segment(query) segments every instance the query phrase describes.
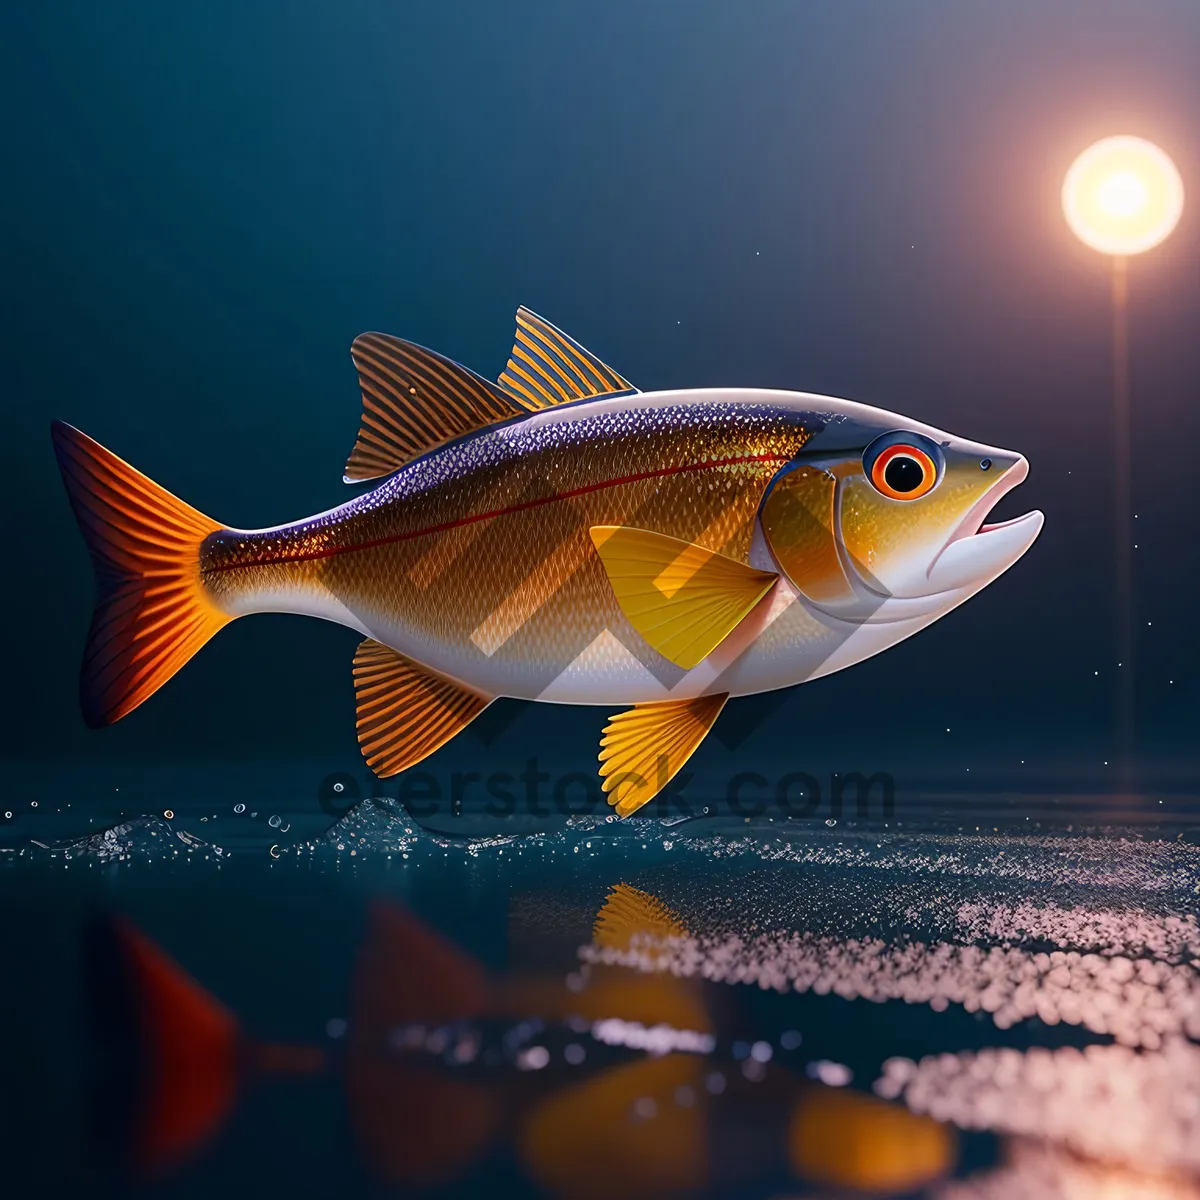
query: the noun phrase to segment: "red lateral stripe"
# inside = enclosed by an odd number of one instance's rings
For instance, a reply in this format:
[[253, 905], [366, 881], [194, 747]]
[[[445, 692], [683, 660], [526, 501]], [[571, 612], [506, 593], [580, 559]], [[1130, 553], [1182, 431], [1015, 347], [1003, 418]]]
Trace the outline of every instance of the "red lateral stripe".
[[551, 503], [625, 484], [689, 472], [755, 462], [788, 462], [790, 456], [778, 454], [760, 454], [732, 457], [638, 473], [587, 485], [576, 489], [465, 517], [414, 531], [395, 534], [350, 545], [337, 546], [317, 551], [261, 558], [251, 561], [220, 564], [206, 568], [204, 573], [217, 573], [252, 567], [316, 560], [404, 541], [531, 509]]

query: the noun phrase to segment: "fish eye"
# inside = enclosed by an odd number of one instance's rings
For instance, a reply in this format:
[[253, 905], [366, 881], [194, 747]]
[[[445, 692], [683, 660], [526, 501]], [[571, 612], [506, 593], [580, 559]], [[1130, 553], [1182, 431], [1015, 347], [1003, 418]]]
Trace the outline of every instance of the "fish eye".
[[901, 500], [917, 499], [929, 492], [937, 481], [937, 468], [930, 454], [915, 444], [905, 441], [893, 441], [871, 456], [871, 447], [863, 458], [871, 464], [867, 473], [874, 487], [882, 494], [892, 499]]

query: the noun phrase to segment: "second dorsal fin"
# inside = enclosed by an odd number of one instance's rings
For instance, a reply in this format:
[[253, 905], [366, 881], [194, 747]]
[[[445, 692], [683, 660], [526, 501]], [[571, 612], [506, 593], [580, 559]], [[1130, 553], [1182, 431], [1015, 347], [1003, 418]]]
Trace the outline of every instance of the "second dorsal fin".
[[629, 382], [552, 324], [522, 306], [518, 310], [516, 336], [509, 362], [499, 379], [500, 385], [519, 399], [526, 409], [536, 411], [561, 403], [636, 390]]
[[388, 475], [408, 461], [448, 441], [501, 420], [526, 415], [527, 409], [512, 395], [442, 355], [409, 342], [380, 333], [365, 333], [354, 340], [351, 353], [359, 375], [363, 405], [359, 434], [344, 471], [345, 482], [359, 482]]

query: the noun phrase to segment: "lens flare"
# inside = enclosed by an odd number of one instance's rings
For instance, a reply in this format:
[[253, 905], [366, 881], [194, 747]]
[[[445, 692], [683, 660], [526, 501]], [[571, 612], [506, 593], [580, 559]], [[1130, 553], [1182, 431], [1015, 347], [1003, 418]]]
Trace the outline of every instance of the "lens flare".
[[1072, 231], [1087, 245], [1105, 254], [1125, 256], [1141, 253], [1159, 244], [1173, 231], [1181, 216], [1184, 199], [1183, 182], [1173, 162], [1160, 148], [1142, 138], [1119, 136], [1101, 140], [1086, 149], [1071, 165], [1064, 182], [1062, 194], [1063, 212]]

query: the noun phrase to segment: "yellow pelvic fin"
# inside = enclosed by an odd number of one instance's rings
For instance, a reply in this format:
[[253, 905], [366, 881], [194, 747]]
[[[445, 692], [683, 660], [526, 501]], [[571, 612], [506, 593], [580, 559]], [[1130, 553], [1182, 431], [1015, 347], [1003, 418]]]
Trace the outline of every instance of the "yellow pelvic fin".
[[488, 704], [491, 699], [434, 672], [374, 640], [365, 639], [355, 654], [353, 671], [356, 696], [358, 741], [368, 764], [378, 777], [390, 777], [425, 759], [467, 726]]
[[600, 768], [603, 789], [621, 817], [628, 816], [653, 799], [679, 771], [703, 740], [717, 719], [728, 697], [727, 692], [690, 699], [641, 704], [611, 717], [601, 739]]
[[345, 482], [358, 482], [388, 475], [408, 461], [448, 441], [491, 424], [526, 414], [526, 410], [512, 395], [455, 362], [423, 347], [380, 333], [366, 333], [356, 338], [350, 351], [359, 376], [363, 406], [359, 434], [344, 471]]
[[508, 364], [499, 378], [500, 385], [517, 397], [525, 408], [536, 411], [561, 403], [611, 394], [636, 391], [630, 383], [552, 324], [522, 306], [518, 309], [516, 337]]
[[691, 670], [718, 646], [766, 594], [779, 576], [747, 566], [715, 551], [662, 534], [625, 526], [595, 526], [589, 530], [622, 611], [641, 636], [670, 662]]

